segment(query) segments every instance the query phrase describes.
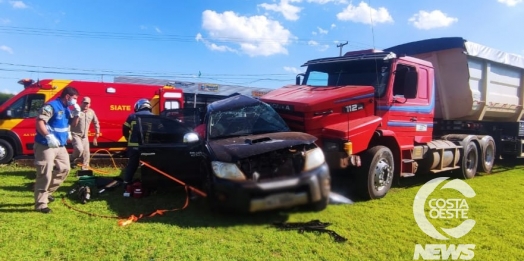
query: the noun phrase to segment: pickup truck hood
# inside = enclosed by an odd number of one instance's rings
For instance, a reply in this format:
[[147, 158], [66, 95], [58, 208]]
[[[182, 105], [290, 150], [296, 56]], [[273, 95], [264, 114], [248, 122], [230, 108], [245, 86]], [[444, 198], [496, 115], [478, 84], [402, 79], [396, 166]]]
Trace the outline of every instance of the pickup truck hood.
[[332, 107], [334, 103], [342, 103], [354, 100], [359, 100], [365, 98], [374, 98], [374, 88], [371, 86], [349, 86], [327, 87], [319, 87], [300, 85], [289, 85], [282, 88], [271, 91], [260, 98], [263, 101], [269, 104], [276, 110], [299, 111], [313, 111]]
[[269, 152], [303, 144], [310, 144], [316, 141], [316, 137], [306, 133], [296, 132], [275, 132], [277, 133], [272, 133], [235, 137], [209, 141], [208, 144], [215, 157], [213, 160], [217, 160], [225, 162], [234, 162], [241, 159]]

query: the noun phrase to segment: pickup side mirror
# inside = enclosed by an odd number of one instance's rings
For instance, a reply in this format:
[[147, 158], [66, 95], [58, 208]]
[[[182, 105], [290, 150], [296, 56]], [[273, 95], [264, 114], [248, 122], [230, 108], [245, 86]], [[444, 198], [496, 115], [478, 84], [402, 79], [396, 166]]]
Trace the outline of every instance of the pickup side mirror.
[[296, 76], [296, 80], [295, 85], [301, 85], [301, 77], [303, 77], [306, 75], [303, 73], [298, 74]]
[[405, 76], [404, 85], [404, 97], [407, 99], [413, 99], [417, 97], [418, 85], [418, 75], [416, 71], [408, 71]]

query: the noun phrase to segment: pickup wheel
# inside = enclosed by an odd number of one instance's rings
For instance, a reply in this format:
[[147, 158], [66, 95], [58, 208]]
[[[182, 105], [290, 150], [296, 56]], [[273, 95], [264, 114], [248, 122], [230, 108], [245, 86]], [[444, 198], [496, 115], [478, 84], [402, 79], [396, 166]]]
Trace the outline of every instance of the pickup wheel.
[[478, 151], [476, 143], [472, 141], [469, 141], [464, 148], [464, 154], [462, 157], [461, 166], [461, 170], [462, 174], [465, 179], [470, 179], [475, 177], [477, 170], [479, 156], [478, 158]]
[[367, 199], [378, 199], [384, 197], [391, 187], [394, 174], [394, 162], [393, 155], [390, 149], [384, 146], [375, 146], [364, 152], [362, 156], [362, 167], [357, 177], [357, 191], [362, 198]]
[[203, 183], [203, 187], [207, 196], [206, 197], [209, 208], [212, 212], [219, 212], [218, 203], [215, 195], [214, 184], [212, 175], [213, 175], [205, 163], [201, 163], [200, 166], [200, 171], [203, 178], [204, 178]]
[[7, 141], [3, 139], [0, 139], [0, 164], [5, 164], [9, 163], [12, 159], [14, 155], [14, 151], [12, 145]]

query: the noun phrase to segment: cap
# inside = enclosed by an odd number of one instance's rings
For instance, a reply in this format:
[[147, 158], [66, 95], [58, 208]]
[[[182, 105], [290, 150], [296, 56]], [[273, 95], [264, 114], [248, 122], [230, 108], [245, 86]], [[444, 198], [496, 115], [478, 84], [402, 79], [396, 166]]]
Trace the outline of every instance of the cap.
[[91, 99], [90, 98], [86, 96], [86, 97], [83, 98], [83, 103], [91, 103]]

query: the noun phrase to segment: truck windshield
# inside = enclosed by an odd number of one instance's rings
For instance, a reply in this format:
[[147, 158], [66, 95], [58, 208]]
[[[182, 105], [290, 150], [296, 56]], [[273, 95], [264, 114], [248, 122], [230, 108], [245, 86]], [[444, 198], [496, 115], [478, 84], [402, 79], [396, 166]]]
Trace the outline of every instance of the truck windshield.
[[212, 112], [209, 117], [209, 138], [214, 139], [257, 134], [289, 131], [288, 127], [281, 117], [269, 105], [262, 103], [257, 103], [259, 104], [236, 108], [231, 110], [217, 111]]
[[389, 78], [390, 65], [388, 61], [376, 59], [371, 59], [369, 60], [345, 61], [325, 63], [313, 64], [309, 65], [304, 78], [303, 85], [308, 85], [316, 87], [321, 87], [354, 86], [372, 86], [375, 88], [377, 96], [380, 97], [384, 94], [386, 85]]

